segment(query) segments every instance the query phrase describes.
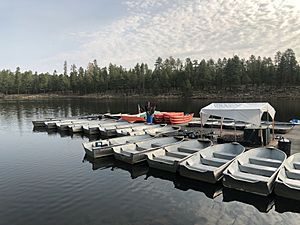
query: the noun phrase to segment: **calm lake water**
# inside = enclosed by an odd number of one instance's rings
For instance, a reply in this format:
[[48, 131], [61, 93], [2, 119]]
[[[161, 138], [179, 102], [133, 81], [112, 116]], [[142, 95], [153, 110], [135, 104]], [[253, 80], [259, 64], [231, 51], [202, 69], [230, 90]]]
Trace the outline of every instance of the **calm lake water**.
[[[144, 164], [132, 166], [116, 161], [112, 157], [93, 161], [86, 159], [81, 143], [89, 139], [80, 135], [70, 136], [66, 134], [41, 132], [34, 132], [31, 121], [40, 118], [51, 116], [70, 116], [97, 113], [112, 112], [135, 112], [137, 103], [144, 104], [140, 101], [125, 101], [73, 100], [64, 100], [30, 101], [0, 101], [0, 210], [0, 224], [29, 225], [78, 224], [82, 225], [101, 224], [165, 224], [169, 225], [180, 224], [299, 224], [300, 218], [300, 203], [277, 199], [273, 196], [264, 198], [224, 189], [219, 185], [210, 185], [187, 180], [175, 175], [150, 169]], [[157, 102], [159, 110], [197, 112], [211, 101], [195, 100], [166, 100]], [[295, 116], [300, 116], [300, 102], [284, 100], [269, 101], [277, 111], [276, 119], [286, 121]]]

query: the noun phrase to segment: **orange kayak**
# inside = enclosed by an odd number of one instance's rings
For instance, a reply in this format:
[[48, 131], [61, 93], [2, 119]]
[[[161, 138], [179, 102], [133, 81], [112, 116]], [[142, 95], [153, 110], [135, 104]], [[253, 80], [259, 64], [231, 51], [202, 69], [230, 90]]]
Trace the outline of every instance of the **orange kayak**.
[[194, 113], [190, 113], [192, 114], [184, 115], [175, 115], [170, 117], [170, 123], [173, 124], [182, 124], [190, 122], [193, 119]]
[[184, 116], [184, 113], [182, 112], [165, 112], [158, 114], [154, 115], [155, 122], [158, 123], [171, 123], [170, 118], [173, 117], [180, 116]]
[[132, 115], [122, 115], [121, 118], [123, 120], [131, 123], [140, 122], [146, 122], [145, 118], [143, 117]]

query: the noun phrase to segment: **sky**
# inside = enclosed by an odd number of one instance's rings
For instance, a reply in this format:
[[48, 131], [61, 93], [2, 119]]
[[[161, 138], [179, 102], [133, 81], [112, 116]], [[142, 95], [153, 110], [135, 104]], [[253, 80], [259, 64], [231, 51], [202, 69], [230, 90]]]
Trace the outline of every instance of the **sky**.
[[22, 71], [27, 70], [51, 73], [55, 70], [62, 73], [64, 61], [68, 62], [69, 68], [72, 64], [86, 68], [88, 63], [96, 59], [100, 67], [106, 66], [110, 63], [121, 65], [127, 68], [133, 67], [136, 63], [146, 62], [151, 68], [158, 57], [166, 58], [170, 56], [183, 59], [188, 57], [192, 59], [202, 59], [231, 57], [235, 54], [247, 58], [252, 54], [256, 55], [273, 57], [277, 51], [283, 51], [291, 47], [295, 52], [297, 57], [300, 58], [300, 0], [87, 0], [83, 1], [77, 0], [0, 0], [0, 69], [6, 69], [15, 70], [18, 65]]

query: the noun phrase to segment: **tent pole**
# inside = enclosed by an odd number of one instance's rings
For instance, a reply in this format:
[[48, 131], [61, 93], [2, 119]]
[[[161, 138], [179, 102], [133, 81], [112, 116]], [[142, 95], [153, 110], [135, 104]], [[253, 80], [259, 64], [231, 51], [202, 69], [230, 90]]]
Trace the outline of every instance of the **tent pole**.
[[225, 118], [221, 117], [221, 121], [220, 132], [220, 137], [222, 137], [222, 133], [223, 125], [223, 119]]
[[275, 119], [272, 119], [272, 139], [275, 140], [275, 134], [274, 130], [275, 124]]
[[200, 113], [201, 126], [200, 135], [201, 133], [201, 138], [203, 138], [203, 126], [202, 113]]
[[236, 121], [234, 119], [234, 131], [235, 143], [237, 140], [236, 127]]
[[261, 146], [264, 146], [263, 138], [263, 134], [261, 122], [261, 117], [262, 116], [258, 115], [260, 123], [259, 127], [260, 129], [259, 130], [261, 142]]
[[265, 135], [266, 141], [266, 146], [267, 144], [268, 137], [266, 136], [268, 135], [267, 132], [268, 129], [267, 128], [269, 128], [269, 114], [267, 110], [267, 124]]

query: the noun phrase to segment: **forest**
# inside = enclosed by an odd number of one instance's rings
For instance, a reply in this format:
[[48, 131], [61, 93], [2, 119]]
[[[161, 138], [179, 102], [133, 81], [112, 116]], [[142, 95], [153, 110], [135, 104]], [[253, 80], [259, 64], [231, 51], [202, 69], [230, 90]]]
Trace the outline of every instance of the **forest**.
[[63, 67], [63, 73], [59, 74], [55, 71], [52, 73], [40, 73], [29, 71], [22, 72], [18, 66], [15, 71], [5, 70], [0, 71], [0, 93], [7, 94], [29, 94], [48, 93], [79, 94], [81, 95], [95, 93], [103, 94], [106, 93], [119, 93], [124, 94], [167, 93], [173, 91], [181, 92], [185, 95], [197, 90], [202, 90], [206, 88], [223, 89], [229, 89], [238, 86], [272, 86], [276, 87], [300, 85], [300, 68], [293, 50], [288, 48], [285, 52], [278, 51], [273, 59], [270, 57], [263, 57], [251, 55], [248, 60], [235, 55], [231, 58], [201, 60], [186, 58], [184, 61], [171, 57], [164, 59], [158, 57], [152, 70], [146, 63], [137, 63], [134, 68], [127, 69], [121, 66], [111, 64], [107, 67], [99, 67], [96, 60], [90, 62], [86, 68], [78, 67], [73, 64], [69, 67], [65, 60]]

